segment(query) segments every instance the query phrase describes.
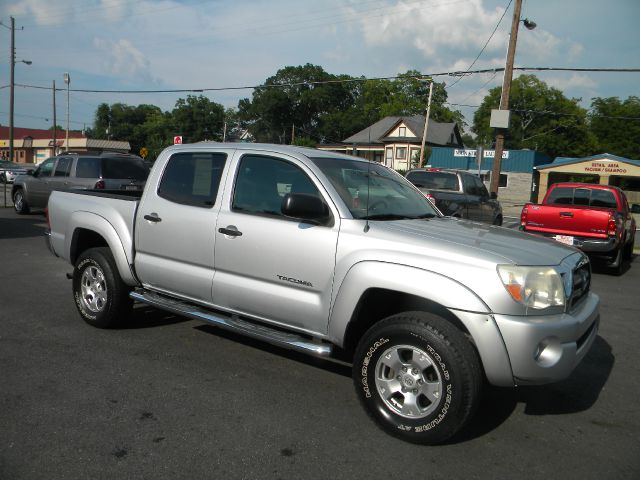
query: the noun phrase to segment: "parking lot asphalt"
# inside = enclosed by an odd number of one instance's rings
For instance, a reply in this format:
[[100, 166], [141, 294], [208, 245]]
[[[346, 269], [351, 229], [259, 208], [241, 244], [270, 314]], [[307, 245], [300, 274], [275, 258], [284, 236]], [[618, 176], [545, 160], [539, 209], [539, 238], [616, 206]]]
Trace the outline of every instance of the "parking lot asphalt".
[[512, 389], [486, 388], [480, 409], [468, 429], [445, 445], [430, 448], [408, 444], [384, 434], [370, 421], [358, 403], [346, 365], [317, 360], [224, 332], [204, 324], [138, 306], [127, 328], [100, 331], [85, 324], [75, 310], [66, 274], [71, 268], [46, 250], [43, 238], [45, 219], [41, 214], [18, 216], [9, 208], [0, 208], [0, 479], [222, 478], [243, 479], [344, 479], [413, 478], [436, 479], [639, 479], [640, 475], [640, 386], [638, 374], [640, 333], [640, 258], [619, 278], [596, 265], [592, 289], [601, 296], [601, 331], [591, 351], [569, 379], [553, 385]]

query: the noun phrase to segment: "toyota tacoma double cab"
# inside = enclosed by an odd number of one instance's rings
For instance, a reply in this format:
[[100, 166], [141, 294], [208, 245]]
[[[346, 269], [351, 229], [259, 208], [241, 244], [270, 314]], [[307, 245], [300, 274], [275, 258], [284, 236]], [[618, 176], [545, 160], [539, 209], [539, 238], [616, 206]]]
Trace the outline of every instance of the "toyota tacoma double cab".
[[567, 377], [587, 353], [597, 334], [599, 321], [599, 297], [591, 291], [591, 268], [586, 254], [561, 243], [512, 230], [445, 217], [404, 177], [378, 163], [314, 149], [274, 145], [206, 143], [168, 147], [156, 160], [142, 193], [53, 192], [48, 205], [48, 243], [53, 253], [73, 265], [72, 292], [79, 315], [89, 324], [104, 329], [125, 323], [135, 301], [302, 352], [351, 362], [356, 393], [367, 412], [384, 430], [409, 442], [432, 444], [445, 441], [463, 428], [478, 407], [483, 382], [509, 387], [554, 382]]
[[551, 186], [540, 204], [525, 204], [521, 213], [520, 230], [545, 236], [578, 248], [590, 255], [604, 258], [615, 274], [620, 275], [623, 271], [625, 261], [632, 259], [635, 240], [636, 224], [624, 192], [618, 187], [606, 185], [581, 183], [556, 183]]

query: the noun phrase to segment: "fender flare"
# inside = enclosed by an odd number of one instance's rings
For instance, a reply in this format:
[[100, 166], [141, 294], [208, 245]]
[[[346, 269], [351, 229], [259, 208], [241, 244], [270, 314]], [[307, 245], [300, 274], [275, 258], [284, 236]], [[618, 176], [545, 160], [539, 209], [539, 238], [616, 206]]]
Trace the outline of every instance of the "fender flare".
[[[80, 230], [89, 230], [101, 236], [106, 242], [112, 254], [122, 280], [129, 286], [134, 286], [139, 284], [132, 270], [131, 266], [133, 259], [128, 256], [125, 244], [132, 245], [132, 239], [130, 238], [123, 240], [114, 226], [103, 217], [94, 213], [83, 211], [76, 211], [71, 214], [65, 239], [64, 251], [69, 252], [69, 258], [70, 260], [76, 256], [74, 250], [78, 232]], [[121, 225], [121, 230], [127, 232], [126, 225]]]
[[504, 342], [491, 311], [478, 295], [464, 285], [444, 275], [407, 265], [372, 261], [363, 261], [352, 266], [336, 291], [329, 319], [328, 339], [343, 348], [347, 329], [353, 320], [352, 316], [363, 294], [371, 288], [378, 288], [401, 292], [435, 302], [446, 308], [461, 321], [472, 337], [489, 381], [494, 385], [513, 386], [513, 379], [509, 358]]
[[423, 298], [437, 303], [448, 309], [490, 314], [490, 309], [477, 295], [462, 284], [443, 275], [407, 265], [375, 261], [362, 261], [353, 265], [346, 274], [335, 294], [329, 320], [328, 333], [329, 339], [341, 345], [348, 326], [352, 319], [352, 315], [362, 295], [371, 288], [378, 288], [401, 292]]

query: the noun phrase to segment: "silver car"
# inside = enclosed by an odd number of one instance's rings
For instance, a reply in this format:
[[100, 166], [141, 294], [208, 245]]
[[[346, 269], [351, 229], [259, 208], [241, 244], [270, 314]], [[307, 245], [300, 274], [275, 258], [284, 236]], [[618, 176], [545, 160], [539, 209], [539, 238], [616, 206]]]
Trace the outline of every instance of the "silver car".
[[74, 154], [66, 153], [47, 159], [34, 171], [17, 177], [12, 188], [12, 196], [14, 207], [18, 214], [27, 214], [31, 208], [41, 209], [46, 207], [51, 192], [55, 190], [81, 190], [132, 191], [141, 192], [149, 173], [149, 168], [142, 158], [132, 155], [107, 152], [105, 153], [86, 153]]
[[31, 171], [35, 169], [35, 165], [29, 166], [24, 164], [20, 164], [6, 160], [0, 160], [0, 183], [13, 183], [15, 179], [18, 175], [24, 175]]

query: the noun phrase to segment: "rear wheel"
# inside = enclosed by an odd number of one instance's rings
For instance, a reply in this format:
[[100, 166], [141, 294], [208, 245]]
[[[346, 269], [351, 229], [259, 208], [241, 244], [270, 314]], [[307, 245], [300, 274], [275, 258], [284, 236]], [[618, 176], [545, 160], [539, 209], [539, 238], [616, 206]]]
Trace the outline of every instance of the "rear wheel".
[[24, 191], [20, 188], [14, 192], [13, 199], [13, 203], [15, 211], [19, 214], [29, 214], [30, 208], [24, 195]]
[[634, 236], [625, 246], [623, 253], [623, 258], [626, 260], [630, 260], [632, 259], [635, 241], [635, 234]]
[[110, 250], [106, 247], [98, 247], [87, 250], [77, 260], [73, 274], [73, 290], [76, 306], [80, 314], [87, 323], [98, 328], [112, 328], [122, 324], [127, 317], [132, 307], [132, 301], [129, 296], [130, 288], [122, 280], [119, 274]]
[[474, 413], [479, 401], [482, 377], [479, 360], [472, 346], [462, 333], [442, 318], [423, 312], [406, 312], [389, 317], [371, 327], [359, 343], [354, 359], [353, 370], [353, 379], [359, 399], [369, 414], [381, 428], [393, 435], [413, 443], [432, 444], [440, 443], [451, 437], [464, 426]]

